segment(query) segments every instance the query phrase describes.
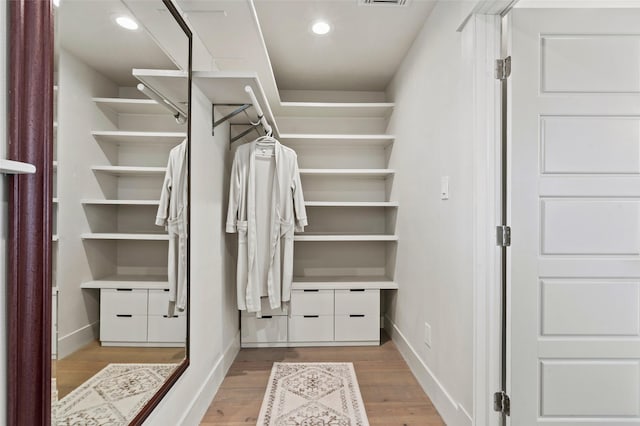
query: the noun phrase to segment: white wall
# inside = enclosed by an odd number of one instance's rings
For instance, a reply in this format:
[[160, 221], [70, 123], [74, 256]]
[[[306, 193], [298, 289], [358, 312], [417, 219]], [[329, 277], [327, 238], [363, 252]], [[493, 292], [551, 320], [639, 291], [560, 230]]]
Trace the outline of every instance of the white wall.
[[190, 338], [190, 365], [145, 423], [149, 425], [198, 425], [239, 349], [239, 315], [236, 307], [233, 257], [234, 235], [225, 235], [224, 225], [229, 172], [227, 168], [229, 132], [228, 125], [217, 127], [215, 136], [211, 137], [211, 104], [194, 84], [192, 96], [191, 172], [191, 215]]
[[[95, 114], [94, 96], [115, 97], [118, 93], [117, 85], [64, 49], [60, 49], [58, 68], [59, 84], [57, 118], [59, 125], [57, 139], [57, 159], [59, 163], [57, 174], [57, 195], [59, 202], [57, 209], [57, 231], [59, 238], [57, 245], [56, 285], [59, 289], [58, 306], [58, 353], [60, 360], [98, 338], [99, 303], [97, 290], [81, 290], [82, 283], [93, 279], [115, 274], [116, 252], [112, 242], [86, 242], [81, 239], [80, 234], [92, 231], [82, 202], [82, 198], [103, 198], [100, 182], [89, 167], [93, 164], [110, 164], [106, 154], [90, 135], [92, 130], [113, 130], [116, 126], [105, 117], [100, 117]], [[110, 185], [115, 186], [114, 178]]]
[[[399, 238], [395, 279], [401, 288], [388, 299], [386, 326], [418, 378], [448, 425], [470, 425], [473, 408], [473, 212], [473, 174], [471, 57], [468, 28], [461, 33], [455, 31], [468, 5], [455, 2], [440, 2], [432, 12], [387, 90], [389, 100], [397, 102], [388, 130], [397, 137], [391, 150], [389, 167], [397, 170], [391, 198], [400, 202], [397, 225]], [[440, 200], [441, 176], [449, 176], [450, 194], [448, 200]], [[424, 343], [425, 322], [430, 323], [432, 335], [431, 349]]]
[[[6, 307], [7, 293], [6, 289], [7, 281], [6, 277], [7, 257], [7, 225], [8, 211], [6, 178], [0, 175], [0, 292], [0, 423], [4, 422], [7, 417], [6, 402], [7, 374], [6, 376], [7, 353], [7, 312]], [[2, 94], [0, 102], [0, 158], [6, 158], [8, 145], [7, 132], [7, 104], [8, 100], [7, 93], [7, 86], [8, 72], [7, 67], [8, 45], [7, 34], [8, 30], [7, 21], [8, 3], [3, 1], [0, 5], [0, 94]]]

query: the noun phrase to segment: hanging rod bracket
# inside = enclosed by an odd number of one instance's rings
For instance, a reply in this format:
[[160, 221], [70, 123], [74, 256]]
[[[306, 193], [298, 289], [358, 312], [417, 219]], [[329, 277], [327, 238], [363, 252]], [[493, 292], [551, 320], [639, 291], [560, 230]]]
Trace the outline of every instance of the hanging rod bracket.
[[[252, 104], [212, 104], [212, 136], [216, 135], [215, 134], [215, 127], [227, 121], [246, 110], [252, 106]], [[235, 107], [239, 107], [233, 111], [218, 120], [215, 120], [215, 106]]]
[[233, 143], [242, 138], [254, 130], [261, 125], [261, 123], [257, 123], [255, 124], [251, 124], [250, 127], [230, 139], [230, 148]]

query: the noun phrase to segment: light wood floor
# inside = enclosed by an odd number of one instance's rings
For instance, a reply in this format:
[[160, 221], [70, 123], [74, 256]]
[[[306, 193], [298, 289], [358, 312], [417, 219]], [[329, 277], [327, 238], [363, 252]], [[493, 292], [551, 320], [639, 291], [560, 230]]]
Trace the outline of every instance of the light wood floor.
[[157, 348], [135, 347], [103, 347], [97, 341], [90, 344], [61, 360], [52, 361], [52, 374], [56, 379], [58, 391], [58, 399], [62, 398], [111, 363], [180, 363], [184, 358], [185, 352], [184, 348]]
[[445, 424], [414, 377], [392, 341], [383, 333], [383, 344], [378, 347], [294, 348], [242, 349], [231, 367], [216, 396], [204, 417], [201, 425], [233, 426], [248, 425], [255, 426], [262, 402], [273, 362], [353, 362], [370, 424], [382, 426], [440, 426]]

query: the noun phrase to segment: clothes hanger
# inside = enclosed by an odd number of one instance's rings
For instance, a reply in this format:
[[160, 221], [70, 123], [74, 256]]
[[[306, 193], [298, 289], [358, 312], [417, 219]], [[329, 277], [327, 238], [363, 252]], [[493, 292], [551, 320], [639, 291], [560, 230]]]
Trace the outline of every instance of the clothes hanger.
[[255, 140], [256, 143], [262, 145], [266, 145], [273, 146], [278, 141], [269, 134], [260, 137]]

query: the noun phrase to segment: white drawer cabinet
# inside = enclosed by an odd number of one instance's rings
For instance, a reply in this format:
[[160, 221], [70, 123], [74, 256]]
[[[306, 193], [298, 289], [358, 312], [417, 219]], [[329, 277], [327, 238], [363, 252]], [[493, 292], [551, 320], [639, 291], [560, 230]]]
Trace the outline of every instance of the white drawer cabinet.
[[289, 342], [303, 342], [307, 343], [314, 342], [328, 342], [334, 340], [334, 319], [333, 315], [306, 315], [302, 316], [292, 316], [289, 320]]
[[343, 342], [354, 342], [379, 340], [380, 335], [379, 322], [379, 316], [375, 315], [359, 314], [352, 314], [348, 315], [335, 315], [335, 340]]
[[379, 344], [380, 334], [380, 289], [296, 289], [292, 291], [289, 316], [280, 311], [275, 315], [269, 309], [267, 299], [263, 299], [263, 318], [256, 318], [255, 314], [241, 313], [241, 344], [245, 347], [292, 346], [316, 346], [371, 345]]
[[166, 343], [171, 342], [180, 342], [185, 340], [186, 334], [186, 316], [183, 314], [172, 316], [170, 316], [166, 315], [149, 315], [147, 323], [147, 341], [150, 342]]
[[335, 291], [335, 340], [345, 342], [355, 342], [379, 340], [380, 334], [380, 289], [343, 289]]
[[147, 319], [146, 315], [117, 314], [101, 313], [100, 320], [100, 338], [102, 342], [145, 342], [147, 339]]
[[185, 345], [186, 337], [186, 314], [180, 313], [176, 318], [168, 316], [168, 292], [163, 289], [125, 288], [102, 288], [100, 292], [100, 339], [103, 346], [168, 346], [181, 347]]
[[377, 313], [379, 316], [380, 302], [380, 290], [376, 289], [347, 289], [345, 290], [335, 290], [335, 314], [338, 315], [365, 314], [373, 315]]
[[323, 290], [312, 289], [308, 290], [293, 290], [291, 296], [291, 316], [314, 315], [333, 315], [334, 311], [334, 290]]
[[287, 325], [287, 316], [282, 315], [278, 316], [265, 316], [258, 318], [254, 315], [242, 315], [241, 320], [241, 338], [242, 344], [272, 344], [285, 343], [288, 341]]
[[110, 314], [147, 315], [147, 306], [148, 290], [144, 289], [102, 289], [100, 304], [101, 313]]
[[159, 316], [168, 314], [169, 300], [169, 289], [148, 289], [148, 315], [157, 315]]

